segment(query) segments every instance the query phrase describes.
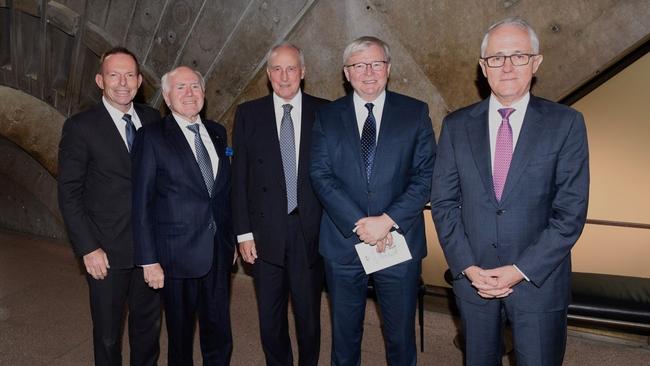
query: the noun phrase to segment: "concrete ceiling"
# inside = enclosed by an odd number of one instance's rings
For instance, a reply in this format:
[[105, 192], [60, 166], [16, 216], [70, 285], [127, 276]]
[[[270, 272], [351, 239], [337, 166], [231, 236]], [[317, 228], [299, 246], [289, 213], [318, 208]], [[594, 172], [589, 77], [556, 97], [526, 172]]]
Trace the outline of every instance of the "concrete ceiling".
[[[238, 103], [269, 93], [263, 66], [265, 54], [272, 45], [283, 40], [293, 41], [304, 49], [307, 67], [306, 92], [332, 99], [345, 94], [341, 55], [346, 43], [361, 35], [375, 35], [387, 41], [393, 51], [393, 65], [389, 88], [428, 101], [436, 131], [445, 113], [480, 99], [483, 80], [477, 68], [480, 40], [488, 25], [504, 17], [518, 15], [527, 19], [539, 33], [544, 60], [534, 87], [534, 93], [552, 100], [560, 99], [650, 37], [650, 6], [647, 0], [548, 0], [544, 1], [526, 0], [485, 1], [475, 0], [438, 1], [424, 0], [279, 0], [271, 1], [249, 0], [59, 0], [0, 0], [0, 84], [20, 90], [47, 103], [66, 117], [99, 101], [100, 94], [93, 81], [100, 54], [112, 46], [125, 45], [140, 58], [145, 78], [140, 98], [159, 108], [161, 102], [158, 78], [176, 65], [185, 64], [196, 68], [206, 76], [206, 117], [220, 121], [231, 129], [234, 108]], [[12, 140], [28, 151], [38, 151], [40, 146], [26, 146], [35, 140], [11, 136]]]

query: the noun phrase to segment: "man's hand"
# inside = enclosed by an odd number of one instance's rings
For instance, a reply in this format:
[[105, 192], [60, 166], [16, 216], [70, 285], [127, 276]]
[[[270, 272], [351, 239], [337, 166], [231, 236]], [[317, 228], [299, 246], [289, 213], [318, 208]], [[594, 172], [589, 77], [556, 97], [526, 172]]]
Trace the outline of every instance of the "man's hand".
[[393, 242], [392, 234], [389, 232], [386, 236], [386, 237], [379, 240], [376, 244], [376, 250], [379, 254], [380, 253], [384, 252], [387, 248], [392, 246]]
[[484, 297], [492, 297], [501, 298], [507, 296], [513, 292], [512, 288], [524, 279], [523, 275], [512, 265], [504, 266], [487, 270], [481, 270], [479, 274], [482, 276], [494, 279], [497, 283], [494, 289], [488, 289], [484, 291], [479, 291], [479, 294]]
[[143, 266], [144, 280], [151, 288], [155, 289], [159, 289], [164, 287], [164, 272], [162, 268], [159, 263], [155, 263], [155, 264]]
[[[373, 245], [375, 244], [379, 244], [380, 241], [385, 240], [395, 222], [385, 213], [380, 216], [365, 217], [359, 220], [355, 223], [356, 233], [363, 242]], [[385, 244], [385, 242], [381, 244]]]
[[254, 264], [258, 256], [257, 255], [256, 246], [254, 240], [249, 240], [239, 243], [239, 250], [243, 260], [248, 263]]
[[485, 274], [486, 271], [477, 266], [469, 266], [464, 272], [465, 276], [471, 281], [473, 287], [475, 287], [479, 296], [486, 298], [504, 297], [508, 295], [512, 292], [512, 288], [499, 288], [499, 284], [497, 279]]
[[106, 253], [100, 248], [99, 248], [83, 256], [83, 260], [86, 270], [94, 279], [99, 280], [103, 280], [107, 275], [107, 271], [110, 267]]

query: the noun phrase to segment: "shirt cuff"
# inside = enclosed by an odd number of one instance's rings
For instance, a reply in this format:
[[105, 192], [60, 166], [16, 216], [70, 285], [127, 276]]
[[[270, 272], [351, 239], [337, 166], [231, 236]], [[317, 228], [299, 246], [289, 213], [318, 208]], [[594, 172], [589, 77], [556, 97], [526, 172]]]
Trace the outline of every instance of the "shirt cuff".
[[513, 266], [524, 278], [527, 282], [530, 282], [530, 279], [517, 267], [514, 263]]
[[248, 232], [240, 235], [237, 235], [237, 242], [240, 243], [247, 241], [251, 241], [254, 240], [253, 234], [252, 232]]

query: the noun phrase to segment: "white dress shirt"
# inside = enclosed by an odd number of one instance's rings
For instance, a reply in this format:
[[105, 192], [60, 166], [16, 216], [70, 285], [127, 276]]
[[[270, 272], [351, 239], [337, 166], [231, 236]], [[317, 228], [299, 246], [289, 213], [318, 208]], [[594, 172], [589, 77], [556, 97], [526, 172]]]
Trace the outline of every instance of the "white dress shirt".
[[365, 106], [365, 104], [370, 103], [374, 104], [372, 111], [375, 118], [376, 126], [376, 142], [378, 139], [381, 122], [382, 118], [386, 95], [385, 89], [375, 100], [370, 102], [366, 101], [359, 96], [355, 91], [353, 94], [353, 100], [358, 128], [359, 134], [359, 139], [361, 138], [363, 127], [366, 120], [369, 114], [368, 110]]
[[199, 132], [201, 139], [207, 150], [210, 158], [214, 177], [217, 175], [219, 163], [219, 158], [214, 145], [210, 137], [204, 124], [203, 124], [200, 116], [197, 117], [197, 121], [193, 123], [174, 113], [173, 116], [184, 135], [196, 159], [195, 136], [194, 132], [186, 127], [197, 122], [200, 125]]
[[126, 138], [126, 126], [127, 122], [121, 118], [126, 114], [131, 115], [131, 119], [134, 125], [136, 130], [137, 130], [143, 126], [136, 112], [135, 111], [132, 102], [128, 110], [126, 113], [119, 110], [114, 107], [108, 102], [104, 96], [102, 96], [102, 101], [109, 114], [115, 125], [125, 145], [128, 150], [128, 146]]
[[512, 131], [512, 135], [513, 139], [512, 143], [513, 151], [514, 152], [523, 123], [530, 97], [530, 93], [525, 93], [527, 94], [515, 103], [507, 107], [503, 106], [493, 95], [490, 96], [489, 107], [489, 127], [490, 149], [492, 166], [494, 166], [494, 162], [496, 145], [496, 140], [499, 128], [502, 122], [502, 118], [498, 110], [502, 108], [514, 108], [515, 110], [509, 117], [509, 121]]

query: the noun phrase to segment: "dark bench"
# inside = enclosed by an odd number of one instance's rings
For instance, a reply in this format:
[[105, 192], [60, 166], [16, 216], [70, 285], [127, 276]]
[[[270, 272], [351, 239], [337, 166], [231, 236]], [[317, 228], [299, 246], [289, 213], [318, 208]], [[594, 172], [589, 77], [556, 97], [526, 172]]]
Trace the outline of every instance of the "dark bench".
[[644, 278], [602, 274], [573, 272], [572, 277], [572, 301], [569, 307], [568, 316], [570, 324], [594, 326], [598, 328], [630, 332], [646, 335], [650, 335], [650, 279]]

